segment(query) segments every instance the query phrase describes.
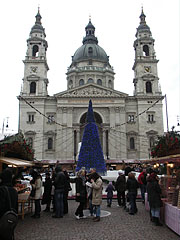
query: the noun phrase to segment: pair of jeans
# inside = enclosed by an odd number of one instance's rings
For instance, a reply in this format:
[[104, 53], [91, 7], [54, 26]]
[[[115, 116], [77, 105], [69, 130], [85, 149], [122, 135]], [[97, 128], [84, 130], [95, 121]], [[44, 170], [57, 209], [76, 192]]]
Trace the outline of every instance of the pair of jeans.
[[110, 206], [111, 206], [112, 202], [112, 198], [107, 198], [107, 205]]
[[101, 213], [101, 210], [100, 205], [93, 205], [95, 209], [95, 211], [96, 217], [100, 217]]
[[153, 218], [154, 217], [160, 218], [160, 208], [151, 208], [151, 212]]
[[64, 205], [63, 201], [63, 197], [64, 193], [63, 190], [59, 189], [56, 189], [54, 194], [55, 200], [55, 213], [56, 217], [63, 217]]
[[136, 199], [137, 194], [134, 192], [129, 192], [128, 195], [130, 203], [130, 213], [134, 213], [133, 214], [137, 212]]
[[40, 216], [41, 209], [40, 200], [41, 199], [35, 199], [35, 214], [36, 216]]
[[[118, 203], [119, 206], [125, 206], [126, 202], [125, 201], [125, 191], [117, 191], [117, 195]], [[122, 203], [121, 201], [122, 199]]]
[[144, 203], [145, 199], [145, 195], [146, 189], [146, 185], [142, 184], [140, 184], [141, 196]]
[[92, 203], [92, 199], [89, 198], [89, 208], [91, 216], [93, 216], [94, 213], [95, 215], [95, 209], [93, 204]]

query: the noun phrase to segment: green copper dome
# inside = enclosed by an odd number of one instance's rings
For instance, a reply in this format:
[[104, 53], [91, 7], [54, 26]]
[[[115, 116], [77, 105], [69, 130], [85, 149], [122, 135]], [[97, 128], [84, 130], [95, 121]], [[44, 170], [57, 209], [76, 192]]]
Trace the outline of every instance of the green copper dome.
[[81, 46], [81, 47], [77, 49], [73, 57], [73, 61], [78, 62], [82, 60], [87, 60], [89, 59], [98, 60], [106, 63], [109, 62], [108, 57], [105, 51], [99, 45], [90, 43], [88, 43]]
[[83, 60], [95, 60], [100, 61], [105, 63], [109, 63], [109, 59], [106, 53], [103, 48], [102, 48], [98, 45], [98, 41], [94, 34], [95, 32], [95, 28], [91, 22], [91, 20], [89, 20], [89, 22], [85, 29], [86, 33], [86, 35], [83, 39], [83, 45], [79, 48], [76, 51], [72, 59], [73, 62], [79, 62]]

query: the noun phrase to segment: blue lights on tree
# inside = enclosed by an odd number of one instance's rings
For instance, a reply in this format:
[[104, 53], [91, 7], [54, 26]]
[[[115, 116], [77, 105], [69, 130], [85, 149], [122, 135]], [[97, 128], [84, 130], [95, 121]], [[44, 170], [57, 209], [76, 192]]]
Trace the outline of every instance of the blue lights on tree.
[[88, 172], [91, 168], [96, 168], [96, 172], [97, 172], [103, 176], [106, 172], [106, 167], [102, 149], [100, 142], [98, 131], [98, 128], [96, 124], [94, 119], [94, 115], [92, 106], [92, 102], [90, 99], [86, 120], [86, 125], [84, 131], [82, 142], [79, 155], [77, 164], [76, 171], [78, 171], [83, 167], [85, 167]]

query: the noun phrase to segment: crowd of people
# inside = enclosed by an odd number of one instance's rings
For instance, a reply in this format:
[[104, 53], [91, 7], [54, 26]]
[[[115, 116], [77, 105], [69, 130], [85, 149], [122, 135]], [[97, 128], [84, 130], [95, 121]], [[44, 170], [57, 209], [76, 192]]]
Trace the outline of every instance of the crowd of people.
[[[46, 172], [45, 182], [42, 182], [42, 177], [37, 171], [33, 170], [31, 173], [32, 178], [31, 183], [32, 188], [31, 193], [31, 197], [34, 198], [35, 205], [33, 218], [40, 218], [41, 209], [41, 205], [45, 205], [44, 212], [49, 212], [52, 208], [54, 213], [53, 218], [63, 218], [64, 215], [68, 213], [68, 194], [72, 189], [70, 184], [74, 182], [76, 191], [75, 198], [78, 205], [75, 214], [76, 219], [81, 219], [86, 218], [83, 213], [83, 209], [89, 209], [89, 214], [92, 218], [94, 222], [100, 222], [103, 184], [103, 178], [92, 168], [88, 174], [83, 167], [77, 174], [75, 178], [70, 178], [66, 169], [62, 169], [60, 165], [57, 165], [53, 173]], [[159, 220], [160, 216], [160, 207], [162, 206], [161, 197], [161, 190], [158, 181], [157, 174], [153, 171], [146, 172], [146, 169], [142, 169], [137, 179], [134, 173], [129, 169], [125, 169], [125, 171], [119, 170], [118, 172], [118, 176], [115, 182], [109, 182], [105, 190], [107, 194], [107, 208], [112, 206], [113, 192], [117, 190], [117, 202], [119, 207], [123, 207], [130, 215], [135, 215], [138, 211], [136, 203], [138, 189], [140, 189], [141, 193], [142, 202], [145, 203], [145, 192], [148, 191], [148, 199], [150, 207], [150, 214], [151, 220], [157, 227], [162, 225]], [[7, 210], [7, 202], [5, 192], [2, 186], [7, 186], [10, 194], [13, 208], [18, 212], [18, 195], [12, 184], [12, 174], [9, 169], [5, 169], [0, 176], [0, 218]], [[44, 191], [42, 195], [42, 186], [44, 186]]]

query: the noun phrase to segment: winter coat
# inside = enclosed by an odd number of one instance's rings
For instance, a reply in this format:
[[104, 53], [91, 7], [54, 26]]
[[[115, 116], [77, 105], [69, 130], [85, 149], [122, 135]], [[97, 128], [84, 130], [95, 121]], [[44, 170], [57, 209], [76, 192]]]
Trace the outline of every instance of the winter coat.
[[115, 184], [115, 189], [119, 192], [124, 192], [126, 189], [126, 179], [124, 175], [120, 175], [117, 179], [116, 183]]
[[16, 190], [10, 185], [7, 184], [7, 185], [0, 186], [0, 217], [4, 215], [3, 214], [9, 210], [8, 194], [4, 186], [7, 186], [8, 188], [9, 193], [11, 201], [11, 207], [17, 211], [18, 211], [18, 194]]
[[44, 191], [43, 195], [42, 204], [46, 204], [50, 202], [51, 200], [51, 194], [52, 186], [52, 182], [51, 178], [46, 178], [46, 179], [43, 185], [44, 185]]
[[147, 183], [146, 179], [147, 175], [146, 173], [142, 172], [141, 172], [138, 177], [138, 183], [142, 185], [146, 185]]
[[157, 180], [152, 180], [154, 181], [148, 181], [147, 186], [148, 199], [150, 207], [153, 208], [160, 208], [162, 206], [161, 195], [160, 197], [161, 191], [161, 189]]
[[42, 194], [42, 182], [41, 177], [39, 177], [35, 180], [35, 184], [31, 185], [33, 186], [34, 189], [35, 187], [35, 195], [34, 199], [36, 200], [41, 198]]
[[139, 185], [136, 179], [134, 178], [135, 179], [128, 178], [126, 186], [126, 188], [128, 191], [128, 193], [136, 193], [137, 195], [137, 190], [139, 186]]
[[65, 189], [65, 185], [67, 181], [67, 180], [63, 172], [59, 171], [60, 172], [56, 172], [58, 173], [56, 174], [54, 182], [55, 190], [61, 190], [63, 193]]
[[[87, 196], [86, 190], [86, 186], [83, 182], [83, 179], [81, 177], [77, 177], [75, 181], [76, 185], [76, 201], [79, 202], [85, 202], [86, 200], [86, 194]], [[78, 197], [77, 195], [78, 193]]]
[[113, 191], [115, 191], [114, 186], [111, 184], [109, 184], [106, 189], [105, 191], [107, 192], [107, 198], [113, 198]]
[[96, 181], [92, 183], [92, 204], [95, 205], [101, 205], [102, 201], [102, 185], [103, 183], [101, 178], [99, 177]]

